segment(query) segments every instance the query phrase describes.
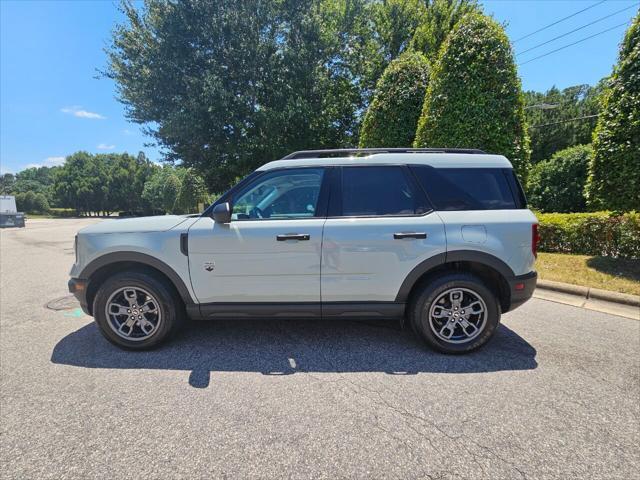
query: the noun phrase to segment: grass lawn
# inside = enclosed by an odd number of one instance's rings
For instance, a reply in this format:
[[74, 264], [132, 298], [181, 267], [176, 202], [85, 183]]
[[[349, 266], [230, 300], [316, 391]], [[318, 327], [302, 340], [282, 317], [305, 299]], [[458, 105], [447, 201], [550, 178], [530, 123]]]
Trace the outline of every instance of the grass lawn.
[[555, 281], [631, 294], [640, 295], [640, 260], [622, 259], [616, 259], [608, 257], [597, 257], [582, 255], [574, 255], [554, 253], [539, 253], [536, 266], [540, 279]]
[[27, 221], [30, 219], [42, 219], [59, 218], [49, 214], [40, 214], [32, 213], [28, 213], [26, 214], [25, 214]]
[[54, 207], [49, 209], [47, 213], [35, 213], [24, 212], [27, 219], [31, 218], [36, 219], [65, 218], [70, 218], [75, 217], [76, 213], [74, 209], [62, 208], [58, 208]]

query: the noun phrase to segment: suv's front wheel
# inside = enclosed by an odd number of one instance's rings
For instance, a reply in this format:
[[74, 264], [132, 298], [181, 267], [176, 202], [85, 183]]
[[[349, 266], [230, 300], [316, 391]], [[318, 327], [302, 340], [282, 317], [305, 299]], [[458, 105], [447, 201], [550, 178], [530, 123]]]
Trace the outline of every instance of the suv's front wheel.
[[153, 348], [172, 334], [178, 327], [182, 319], [181, 301], [170, 286], [164, 282], [144, 272], [125, 272], [108, 278], [100, 287], [95, 297], [93, 307], [94, 318], [102, 333], [109, 341], [122, 348], [140, 350]]
[[434, 279], [421, 287], [409, 310], [410, 319], [416, 331], [429, 346], [441, 352], [457, 354], [472, 351], [484, 345], [493, 335], [499, 323], [501, 311], [496, 296], [481, 280], [471, 274], [459, 273], [450, 273]]

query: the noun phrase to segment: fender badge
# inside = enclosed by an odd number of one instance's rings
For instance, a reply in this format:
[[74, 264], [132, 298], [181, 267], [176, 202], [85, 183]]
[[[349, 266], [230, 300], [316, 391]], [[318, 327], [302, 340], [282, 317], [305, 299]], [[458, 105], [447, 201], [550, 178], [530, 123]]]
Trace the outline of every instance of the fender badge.
[[208, 272], [209, 272], [213, 271], [215, 267], [215, 263], [213, 262], [205, 262], [204, 265], [204, 269]]

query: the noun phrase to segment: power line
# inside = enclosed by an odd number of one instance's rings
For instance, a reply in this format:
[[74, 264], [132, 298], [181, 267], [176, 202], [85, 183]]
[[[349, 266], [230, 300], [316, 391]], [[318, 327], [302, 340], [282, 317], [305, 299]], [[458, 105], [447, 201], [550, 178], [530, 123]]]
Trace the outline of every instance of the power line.
[[590, 115], [581, 117], [577, 117], [560, 121], [545, 124], [537, 125], [530, 126], [529, 128], [538, 128], [550, 126], [580, 120], [593, 118], [598, 117], [598, 114], [593, 114], [595, 115]]
[[620, 27], [625, 25], [629, 22], [624, 22], [597, 33], [581, 39], [572, 43], [565, 45], [554, 50], [550, 51], [538, 56], [518, 64], [518, 66], [521, 66], [554, 53], [564, 49], [580, 43]]
[[628, 9], [637, 7], [640, 4], [636, 3], [617, 11], [586, 24], [582, 26], [560, 35], [542, 43], [538, 44], [523, 51], [516, 55], [522, 55], [541, 46], [545, 45], [559, 39], [569, 35], [583, 29], [616, 15]]
[[547, 29], [579, 14], [601, 4], [606, 0], [602, 0], [570, 15], [556, 21], [537, 30], [517, 39], [512, 43], [514, 43], [529, 37], [535, 34]]
[[558, 104], [539, 103], [541, 104], [535, 104], [524, 106], [525, 111], [526, 110], [528, 109], [532, 109], [536, 108], [542, 110], [548, 110], [556, 108], [560, 106], [559, 104]]

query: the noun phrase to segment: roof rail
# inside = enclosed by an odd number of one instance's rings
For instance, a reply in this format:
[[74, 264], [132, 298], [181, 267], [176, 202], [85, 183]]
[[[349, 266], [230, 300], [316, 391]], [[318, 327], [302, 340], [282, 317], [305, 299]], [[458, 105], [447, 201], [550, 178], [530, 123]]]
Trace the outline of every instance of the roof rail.
[[332, 149], [310, 150], [296, 151], [282, 158], [282, 160], [338, 156], [354, 156], [371, 154], [394, 153], [441, 153], [464, 154], [483, 154], [487, 153], [479, 149], [445, 148], [344, 148], [340, 149]]

